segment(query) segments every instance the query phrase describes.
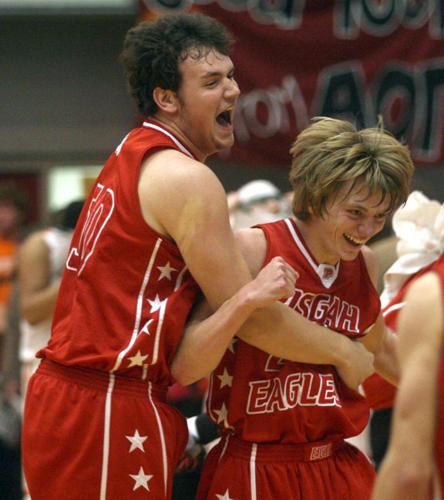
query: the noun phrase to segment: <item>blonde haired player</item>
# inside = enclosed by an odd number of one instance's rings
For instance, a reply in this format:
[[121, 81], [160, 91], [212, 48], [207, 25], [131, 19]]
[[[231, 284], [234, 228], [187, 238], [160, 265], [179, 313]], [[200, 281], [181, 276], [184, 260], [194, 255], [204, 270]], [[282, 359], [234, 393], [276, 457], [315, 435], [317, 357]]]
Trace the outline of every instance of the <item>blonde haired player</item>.
[[[290, 178], [294, 191], [293, 209], [295, 217], [240, 231], [237, 239], [254, 276], [279, 254], [300, 274], [293, 294], [284, 303], [314, 322], [334, 330], [353, 340], [362, 342], [375, 356], [375, 367], [385, 376], [393, 380], [397, 379], [396, 361], [393, 351], [393, 339], [384, 329], [378, 294], [374, 285], [377, 275], [376, 258], [365, 244], [382, 229], [387, 218], [407, 197], [413, 168], [408, 149], [380, 127], [358, 131], [349, 122], [328, 118], [319, 118], [299, 135], [291, 150], [293, 158]], [[365, 398], [344, 384], [333, 366], [289, 361], [287, 355], [273, 356], [237, 338], [230, 346], [211, 378], [207, 409], [211, 418], [219, 424], [223, 434], [222, 440], [210, 453], [207, 459], [197, 499], [248, 499], [283, 498], [295, 500], [369, 499], [375, 472], [364, 454], [343, 440], [361, 432], [368, 420], [368, 408]], [[179, 363], [181, 348], [188, 352], [187, 341], [201, 326], [198, 321], [199, 314], [204, 315], [205, 304], [182, 342], [172, 369]], [[245, 323], [245, 327], [261, 329], [254, 317]], [[224, 330], [223, 326], [215, 324], [214, 329]], [[275, 334], [281, 327], [275, 324]]]

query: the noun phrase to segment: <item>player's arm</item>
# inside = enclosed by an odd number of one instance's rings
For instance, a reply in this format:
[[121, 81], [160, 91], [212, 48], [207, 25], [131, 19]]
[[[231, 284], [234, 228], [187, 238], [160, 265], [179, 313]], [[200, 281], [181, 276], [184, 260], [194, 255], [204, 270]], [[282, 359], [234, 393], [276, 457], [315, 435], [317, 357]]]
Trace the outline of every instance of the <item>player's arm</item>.
[[[257, 309], [243, 325], [237, 335], [246, 342], [277, 357], [294, 361], [318, 364], [330, 364], [335, 365], [340, 375], [348, 386], [356, 389], [361, 382], [373, 372], [373, 356], [361, 344], [352, 341], [345, 336], [332, 331], [311, 321], [300, 315], [282, 303], [275, 303], [265, 309]], [[236, 237], [253, 276], [257, 274], [261, 268], [265, 259], [267, 248], [266, 237], [261, 229], [245, 229], [237, 232]]]
[[[212, 310], [215, 310], [251, 280], [251, 274], [235, 240], [230, 226], [225, 191], [215, 175], [205, 166], [175, 151], [170, 150], [160, 152], [150, 157], [143, 167], [139, 185], [139, 197], [145, 219], [151, 226], [175, 240], [191, 273], [201, 288]], [[278, 357], [316, 363], [341, 365], [350, 370], [351, 385], [355, 384], [357, 377], [361, 382], [363, 367], [369, 367], [368, 359], [357, 363], [357, 355], [345, 338], [307, 320], [281, 303], [275, 303], [259, 311], [264, 311], [243, 337], [257, 347]], [[187, 354], [198, 363], [202, 361], [196, 350]], [[371, 373], [367, 368], [364, 378]]]
[[412, 284], [406, 296], [406, 302], [398, 321], [399, 343], [398, 350], [401, 369], [401, 379], [395, 403], [391, 437], [388, 451], [379, 472], [375, 486], [372, 500], [429, 500], [434, 458], [434, 440], [437, 418], [437, 395], [436, 384], [438, 368], [442, 349], [443, 327], [442, 294], [439, 279], [434, 273], [428, 273]]
[[[396, 352], [397, 336], [390, 332], [385, 325], [382, 313], [380, 313], [375, 323], [371, 329], [360, 341], [375, 356], [374, 365], [377, 372], [391, 383], [397, 385], [399, 378], [399, 366]], [[376, 256], [370, 248], [364, 246], [363, 253], [369, 274], [376, 288], [378, 272], [378, 264]]]
[[[256, 278], [245, 285], [233, 296], [228, 299], [213, 313], [207, 302], [203, 299], [197, 303], [186, 328], [179, 347], [171, 366], [171, 372], [175, 379], [185, 386], [206, 376], [218, 365], [230, 342], [242, 325], [255, 310], [266, 306], [277, 300], [290, 297], [294, 292], [295, 282], [298, 274], [281, 257], [277, 257], [261, 270]], [[199, 356], [199, 364], [194, 360]]]
[[19, 304], [21, 316], [31, 324], [36, 324], [52, 317], [59, 288], [59, 279], [55, 284], [50, 284], [50, 273], [49, 248], [44, 240], [41, 231], [29, 236], [22, 245], [19, 254], [18, 266], [19, 286]]

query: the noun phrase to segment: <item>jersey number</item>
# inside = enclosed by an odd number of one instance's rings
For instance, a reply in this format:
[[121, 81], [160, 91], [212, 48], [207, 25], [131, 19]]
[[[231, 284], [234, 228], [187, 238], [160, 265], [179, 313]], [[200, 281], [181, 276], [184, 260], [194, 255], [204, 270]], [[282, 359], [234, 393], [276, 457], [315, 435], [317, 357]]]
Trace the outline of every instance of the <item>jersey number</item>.
[[102, 232], [113, 212], [115, 204], [114, 192], [110, 189], [99, 183], [95, 187], [94, 195], [88, 208], [88, 213], [80, 235], [80, 239], [71, 249], [66, 265], [67, 269], [76, 272], [80, 275], [89, 259], [92, 255], [98, 240]]

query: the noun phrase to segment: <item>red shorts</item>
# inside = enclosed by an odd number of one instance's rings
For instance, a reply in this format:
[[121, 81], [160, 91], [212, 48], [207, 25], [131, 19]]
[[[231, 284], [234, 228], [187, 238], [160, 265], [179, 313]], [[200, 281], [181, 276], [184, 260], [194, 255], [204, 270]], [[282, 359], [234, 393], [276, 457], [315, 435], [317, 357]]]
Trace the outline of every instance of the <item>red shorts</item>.
[[370, 498], [376, 471], [362, 452], [340, 439], [300, 445], [277, 445], [249, 443], [233, 437], [224, 437], [218, 445], [211, 450], [206, 460], [196, 500], [202, 500], [220, 498], [235, 500], [255, 500], [274, 499], [297, 500], [365, 500]]
[[32, 500], [116, 500], [146, 498], [161, 500], [170, 498], [173, 473], [177, 462], [185, 447], [188, 435], [185, 420], [178, 411], [163, 402], [166, 392], [148, 382], [86, 369], [67, 367], [48, 361], [43, 361], [29, 384], [26, 400], [23, 431], [23, 458], [25, 475]]

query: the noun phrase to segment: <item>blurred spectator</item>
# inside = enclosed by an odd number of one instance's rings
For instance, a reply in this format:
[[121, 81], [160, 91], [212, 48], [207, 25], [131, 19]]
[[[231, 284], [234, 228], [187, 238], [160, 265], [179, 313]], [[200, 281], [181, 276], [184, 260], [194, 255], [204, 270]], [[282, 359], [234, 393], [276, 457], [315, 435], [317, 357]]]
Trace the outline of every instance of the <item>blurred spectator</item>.
[[14, 340], [13, 336], [18, 320], [15, 307], [17, 295], [13, 289], [13, 283], [16, 270], [16, 261], [18, 246], [22, 233], [22, 227], [26, 216], [27, 206], [27, 197], [16, 185], [3, 183], [0, 187], [0, 472], [0, 499], [10, 500], [21, 499], [20, 436], [20, 402], [18, 394], [18, 386], [14, 374], [18, 368], [15, 340], [10, 345], [6, 343], [6, 338]]
[[[0, 499], [16, 500], [22, 498], [22, 482], [20, 448], [21, 403], [29, 376], [39, 363], [34, 353], [47, 343], [50, 334], [51, 318], [57, 294], [59, 281], [68, 252], [72, 231], [84, 202], [78, 201], [70, 204], [57, 215], [57, 225], [41, 230], [36, 231], [25, 238], [18, 249], [17, 243], [21, 218], [16, 216], [18, 211], [4, 210], [5, 217], [1, 222], [1, 228], [10, 228], [2, 234], [9, 234], [14, 245], [15, 252], [11, 260], [12, 276], [17, 271], [17, 276], [5, 308], [5, 315], [2, 389], [0, 397]], [[2, 213], [2, 205], [0, 201], [0, 220]], [[3, 192], [0, 187], [0, 200]], [[12, 282], [8, 283], [10, 289]]]
[[288, 215], [289, 209], [287, 202], [278, 188], [273, 184], [266, 180], [254, 180], [240, 187], [237, 191], [228, 193], [227, 197], [230, 216], [230, 222], [234, 230], [251, 226], [260, 223], [272, 222], [280, 219]]
[[[5, 184], [0, 187], [0, 334], [2, 337], [5, 331], [7, 308], [12, 286], [12, 282], [16, 267], [16, 261], [17, 247], [21, 232], [21, 228], [26, 216], [27, 204], [27, 200], [25, 195], [19, 188], [12, 184]], [[0, 343], [3, 344], [3, 338]]]
[[54, 309], [59, 288], [60, 281], [64, 268], [74, 228], [83, 206], [83, 201], [74, 201], [64, 208], [59, 215], [59, 224], [33, 233], [24, 242], [19, 253], [19, 289], [21, 321], [21, 336], [19, 357], [22, 369], [22, 395], [24, 396], [29, 378], [38, 366], [39, 360], [35, 357], [35, 353], [46, 345], [50, 335], [52, 314]]

